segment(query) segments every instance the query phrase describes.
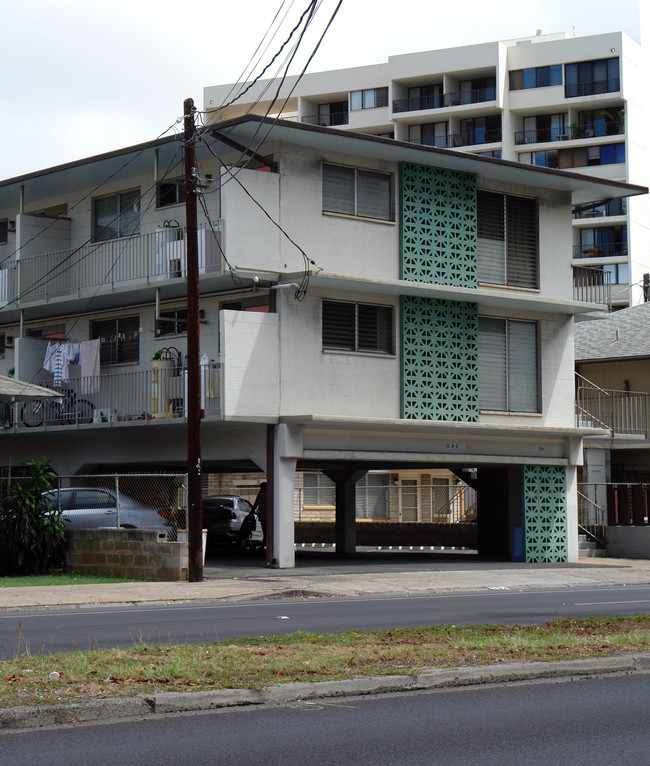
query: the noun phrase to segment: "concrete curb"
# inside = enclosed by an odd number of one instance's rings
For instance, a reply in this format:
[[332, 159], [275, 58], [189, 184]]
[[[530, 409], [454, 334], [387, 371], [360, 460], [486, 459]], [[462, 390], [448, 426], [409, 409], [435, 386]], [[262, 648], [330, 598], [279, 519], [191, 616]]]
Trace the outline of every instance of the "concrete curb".
[[650, 670], [650, 652], [632, 655], [569, 661], [518, 663], [434, 670], [411, 676], [386, 676], [337, 681], [288, 683], [277, 685], [261, 690], [232, 689], [204, 692], [163, 692], [155, 695], [110, 698], [66, 705], [39, 706], [23, 706], [0, 710], [0, 730], [41, 728], [55, 725], [134, 718], [246, 706], [277, 705], [321, 699], [451, 688], [551, 679], [566, 679], [608, 674], [642, 672]]

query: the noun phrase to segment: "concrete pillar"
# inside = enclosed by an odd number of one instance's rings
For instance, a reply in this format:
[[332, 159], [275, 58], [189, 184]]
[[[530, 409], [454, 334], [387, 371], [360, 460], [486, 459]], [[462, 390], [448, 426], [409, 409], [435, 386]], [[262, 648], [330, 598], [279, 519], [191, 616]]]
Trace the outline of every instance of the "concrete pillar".
[[297, 458], [302, 452], [302, 433], [299, 427], [280, 424], [274, 428], [272, 459], [269, 463], [272, 467], [272, 474], [267, 477], [272, 493], [272, 502], [269, 508], [268, 523], [271, 527], [270, 544], [271, 548], [267, 556], [268, 565], [279, 568], [291, 568], [295, 566], [294, 531], [294, 480]]
[[366, 474], [368, 470], [351, 467], [350, 468], [324, 472], [326, 476], [335, 482], [335, 497], [336, 509], [335, 532], [336, 554], [353, 555], [356, 550], [356, 497], [355, 488], [356, 482]]
[[567, 496], [566, 500], [567, 516], [567, 549], [569, 562], [578, 562], [579, 555], [578, 550], [579, 546], [578, 531], [578, 508], [577, 485], [577, 466], [568, 466], [566, 469], [566, 490]]

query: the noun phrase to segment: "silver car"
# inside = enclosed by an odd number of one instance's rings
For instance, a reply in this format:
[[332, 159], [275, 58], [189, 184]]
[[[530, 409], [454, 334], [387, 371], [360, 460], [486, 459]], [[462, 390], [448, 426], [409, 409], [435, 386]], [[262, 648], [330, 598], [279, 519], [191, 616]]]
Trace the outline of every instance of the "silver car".
[[52, 490], [43, 494], [49, 501], [54, 509], [61, 511], [61, 515], [70, 529], [83, 529], [105, 527], [111, 528], [140, 529], [163, 531], [168, 533], [172, 532], [172, 527], [168, 518], [169, 510], [151, 508], [124, 494], [119, 493], [119, 509], [116, 494], [113, 490], [91, 487], [70, 487]]

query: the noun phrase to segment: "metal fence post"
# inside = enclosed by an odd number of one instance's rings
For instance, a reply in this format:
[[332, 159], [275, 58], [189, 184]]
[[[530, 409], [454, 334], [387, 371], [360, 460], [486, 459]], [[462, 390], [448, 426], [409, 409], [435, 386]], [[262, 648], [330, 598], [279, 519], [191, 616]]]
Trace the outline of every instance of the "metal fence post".
[[116, 507], [116, 528], [119, 529], [120, 527], [120, 506], [119, 483], [119, 477], [116, 473], [114, 476], [115, 480]]

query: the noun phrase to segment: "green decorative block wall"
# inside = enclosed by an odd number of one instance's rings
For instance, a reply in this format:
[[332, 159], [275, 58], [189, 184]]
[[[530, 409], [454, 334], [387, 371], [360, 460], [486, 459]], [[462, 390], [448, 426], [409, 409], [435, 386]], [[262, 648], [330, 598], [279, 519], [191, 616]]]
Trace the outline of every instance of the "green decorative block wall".
[[567, 527], [566, 474], [563, 466], [523, 466], [523, 507], [525, 550], [525, 559], [527, 563], [546, 562], [566, 562], [568, 558]]
[[478, 311], [477, 304], [406, 296], [401, 297], [402, 328], [402, 418], [470, 422], [479, 420], [478, 351]]
[[401, 183], [401, 278], [405, 280], [442, 285], [472, 288], [477, 288], [477, 264], [476, 179], [474, 175], [403, 162], [400, 167]]

